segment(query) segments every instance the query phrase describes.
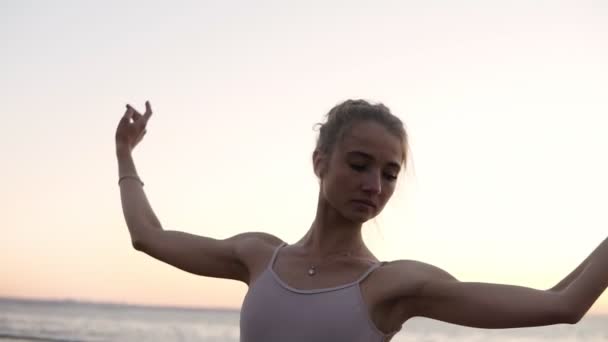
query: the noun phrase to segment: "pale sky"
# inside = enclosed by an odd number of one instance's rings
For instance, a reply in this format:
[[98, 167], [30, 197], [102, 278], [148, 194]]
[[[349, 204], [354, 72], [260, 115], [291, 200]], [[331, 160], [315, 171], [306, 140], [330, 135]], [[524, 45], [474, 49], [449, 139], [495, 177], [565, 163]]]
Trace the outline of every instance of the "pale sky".
[[[220, 239], [251, 230], [272, 233], [292, 244], [306, 232], [314, 216], [318, 187], [310, 164], [316, 133], [312, 128], [332, 106], [350, 97], [382, 102], [405, 122], [411, 139], [411, 162], [396, 194], [377, 220], [366, 225], [365, 238], [380, 260], [415, 259], [441, 267], [461, 280], [506, 283], [543, 289], [551, 287], [577, 266], [608, 234], [608, 134], [608, 3], [604, 1], [348, 1], [274, 1], [158, 2], [3, 1], [0, 5], [0, 104], [0, 152], [2, 156], [0, 205], [3, 222], [0, 256], [0, 297], [63, 298], [132, 303], [239, 308], [247, 287], [234, 281], [203, 278], [188, 274], [133, 250], [121, 210], [113, 134], [127, 102], [142, 110], [146, 99], [155, 109], [145, 138], [133, 154], [150, 202], [164, 227]], [[604, 295], [591, 311], [608, 313], [608, 295]]]

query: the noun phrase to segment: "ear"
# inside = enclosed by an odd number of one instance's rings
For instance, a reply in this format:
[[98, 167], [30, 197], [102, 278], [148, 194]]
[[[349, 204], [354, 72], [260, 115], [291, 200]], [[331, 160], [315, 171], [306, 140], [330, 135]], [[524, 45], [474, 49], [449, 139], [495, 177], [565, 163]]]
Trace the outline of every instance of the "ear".
[[320, 180], [325, 173], [327, 169], [327, 163], [328, 161], [326, 155], [322, 152], [316, 149], [313, 153], [312, 158], [314, 171], [316, 175]]

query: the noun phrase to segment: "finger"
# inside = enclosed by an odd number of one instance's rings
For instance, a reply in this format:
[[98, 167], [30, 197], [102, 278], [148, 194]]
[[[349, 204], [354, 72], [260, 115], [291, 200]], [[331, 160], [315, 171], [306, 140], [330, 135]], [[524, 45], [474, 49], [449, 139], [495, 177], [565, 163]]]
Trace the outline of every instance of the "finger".
[[126, 110], [124, 116], [122, 117], [125, 117], [129, 119], [132, 117], [132, 112], [133, 114], [132, 107], [130, 107], [127, 103], [126, 108]]
[[129, 105], [127, 105], [127, 108], [132, 111], [132, 116], [133, 122], [135, 122], [139, 120], [142, 116], [136, 109]]
[[147, 101], [145, 102], [146, 110], [144, 114], [144, 118], [147, 122], [151, 116], [153, 112], [152, 111], [151, 105], [149, 101]]
[[121, 124], [129, 124], [132, 117], [132, 112], [129, 105], [127, 105], [126, 108], [127, 108], [123, 116], [120, 121]]

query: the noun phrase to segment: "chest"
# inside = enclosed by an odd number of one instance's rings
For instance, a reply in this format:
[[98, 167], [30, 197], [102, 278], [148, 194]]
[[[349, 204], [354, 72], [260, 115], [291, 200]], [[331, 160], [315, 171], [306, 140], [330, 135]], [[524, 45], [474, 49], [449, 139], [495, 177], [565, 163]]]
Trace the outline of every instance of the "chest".
[[295, 342], [304, 341], [349, 341], [360, 342], [385, 341], [385, 335], [375, 327], [369, 316], [368, 309], [361, 295], [359, 284], [355, 282], [329, 288], [300, 290], [292, 287], [279, 278], [276, 273], [267, 270], [252, 283], [246, 296], [241, 311], [241, 341], [291, 341]]
[[380, 264], [375, 260], [359, 258], [332, 260], [330, 262], [320, 263], [286, 255], [282, 255], [282, 257], [276, 260], [272, 266], [272, 270], [282, 282], [296, 289], [305, 290], [328, 288], [339, 286], [361, 280], [363, 275], [375, 265]]

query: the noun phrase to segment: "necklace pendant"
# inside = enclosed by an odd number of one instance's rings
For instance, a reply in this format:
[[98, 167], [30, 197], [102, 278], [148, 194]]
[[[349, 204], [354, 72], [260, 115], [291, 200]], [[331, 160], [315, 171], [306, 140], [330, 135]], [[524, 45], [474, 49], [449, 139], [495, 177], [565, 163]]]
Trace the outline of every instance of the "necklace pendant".
[[310, 276], [314, 276], [316, 273], [315, 267], [313, 266], [311, 266], [308, 271], [308, 275]]

